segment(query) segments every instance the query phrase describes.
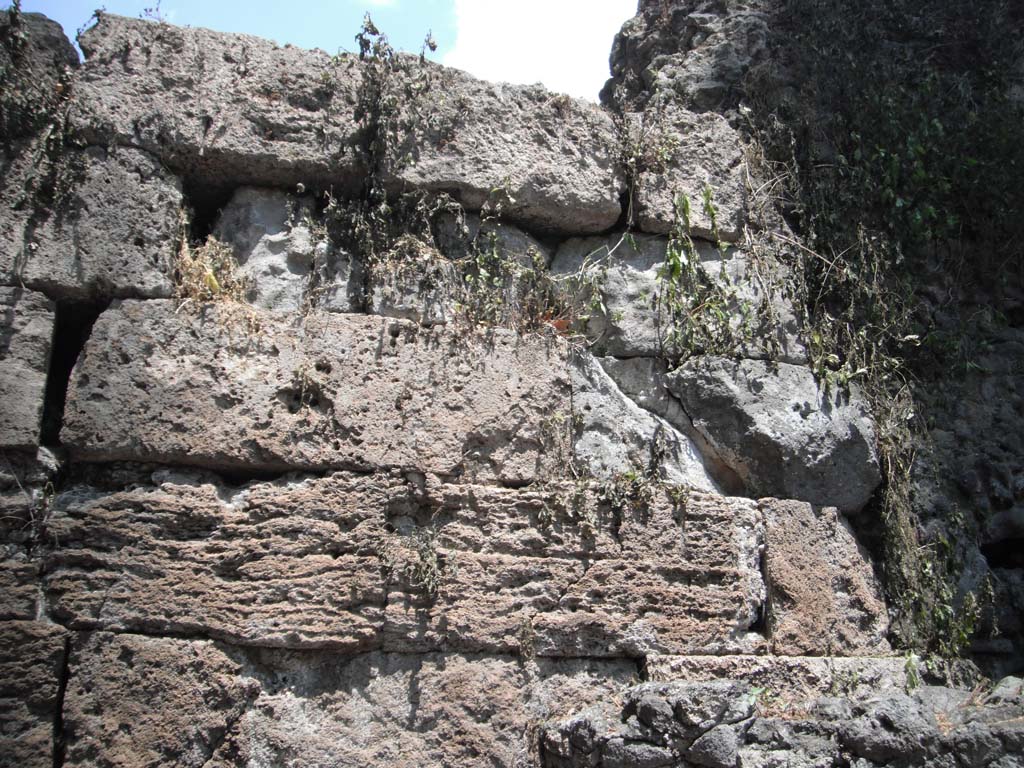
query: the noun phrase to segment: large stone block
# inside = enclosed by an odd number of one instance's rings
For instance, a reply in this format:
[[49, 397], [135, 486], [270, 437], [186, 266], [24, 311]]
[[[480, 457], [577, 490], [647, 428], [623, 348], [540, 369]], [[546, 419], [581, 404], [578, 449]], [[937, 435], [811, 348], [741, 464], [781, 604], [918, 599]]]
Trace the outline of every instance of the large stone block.
[[[596, 353], [618, 357], [680, 357], [695, 351], [681, 347], [679, 330], [673, 327], [672, 312], [665, 299], [666, 287], [662, 274], [666, 267], [668, 237], [618, 234], [607, 238], [573, 238], [561, 243], [550, 268], [557, 276], [580, 275], [585, 289], [596, 293], [594, 306], [586, 320], [586, 332]], [[735, 353], [750, 358], [771, 357], [796, 364], [806, 360], [806, 351], [798, 336], [799, 328], [794, 307], [781, 293], [783, 272], [777, 264], [753, 266], [746, 252], [733, 248], [722, 251], [706, 241], [694, 242], [697, 278], [716, 290], [730, 315], [729, 324], [736, 338]], [[694, 322], [702, 322], [699, 313]]]
[[342, 55], [336, 59], [321, 50], [307, 51], [250, 36], [179, 27], [101, 13], [96, 25], [81, 35], [80, 44], [87, 60], [76, 75], [71, 120], [76, 130], [87, 142], [139, 147], [153, 153], [174, 170], [213, 186], [257, 185], [290, 189], [299, 183], [335, 185], [339, 191], [357, 188], [362, 170], [353, 115], [360, 72], [355, 56]]
[[49, 557], [44, 587], [56, 618], [75, 628], [213, 637], [247, 645], [301, 648], [327, 647], [350, 652], [379, 646], [386, 592], [378, 556], [387, 509], [401, 489], [399, 484], [338, 474], [319, 480], [305, 479], [282, 484], [258, 484], [233, 492], [189, 474], [177, 476], [165, 472], [157, 477], [161, 484], [110, 495], [82, 487], [59, 496], [50, 528], [57, 543]]
[[847, 522], [832, 508], [815, 508], [808, 504], [794, 501], [763, 500], [761, 504], [765, 528], [765, 579], [768, 589], [768, 631], [774, 653], [782, 655], [847, 656], [884, 656], [890, 651], [887, 639], [888, 617], [882, 591], [867, 554], [858, 544]]
[[205, 766], [214, 749], [259, 694], [259, 684], [243, 674], [242, 665], [219, 646], [207, 641], [192, 642], [130, 635], [95, 633], [78, 635], [72, 647], [63, 716], [66, 751], [64, 766], [115, 766], [162, 765]]
[[799, 499], [818, 505], [834, 505], [847, 512], [862, 509], [880, 481], [873, 426], [867, 407], [857, 395], [821, 387], [808, 367], [755, 360], [733, 360], [720, 357], [693, 358], [667, 376], [667, 385], [720, 458], [740, 476], [750, 494]]
[[[759, 570], [760, 518], [752, 501], [697, 494], [675, 500], [659, 490], [647, 502], [625, 500], [617, 507], [601, 501], [602, 486], [581, 489], [566, 486], [545, 498], [516, 496], [514, 508], [532, 507], [533, 524], [522, 518], [512, 520], [514, 530], [489, 535], [487, 545], [468, 533], [481, 515], [472, 508], [495, 495], [487, 494], [457, 509], [456, 499], [472, 499], [479, 493], [446, 489], [446, 501], [432, 522], [434, 555], [442, 565], [436, 593], [430, 596], [398, 580], [389, 595], [385, 627], [386, 650], [450, 650], [532, 654], [555, 657], [641, 657], [650, 652], [763, 652], [764, 639], [752, 629], [763, 609], [764, 587]], [[551, 545], [537, 540], [552, 530]], [[498, 516], [495, 528], [510, 517], [507, 512]], [[574, 535], [565, 535], [571, 521]], [[508, 498], [497, 509], [508, 508]]]
[[[81, 37], [86, 60], [76, 80], [72, 122], [86, 141], [134, 146], [152, 151], [177, 172], [218, 187], [247, 184], [283, 188], [323, 186], [342, 194], [360, 189], [370, 164], [366, 147], [371, 140], [354, 116], [365, 70], [357, 57], [277, 46], [267, 40], [100, 14], [99, 22]], [[597, 232], [612, 226], [621, 214], [617, 140], [610, 116], [594, 105], [549, 93], [541, 88], [485, 83], [459, 71], [401, 56], [387, 88], [404, 93], [403, 77], [429, 78], [429, 87], [410, 99], [405, 97], [395, 123], [404, 127], [397, 136], [379, 137], [378, 147], [389, 142], [394, 157], [410, 157], [412, 162], [385, 162], [383, 181], [395, 191], [418, 189], [451, 193], [470, 209], [480, 209], [496, 190], [505, 190], [502, 209], [512, 220], [536, 229], [563, 232]]]
[[[59, 180], [33, 180], [31, 176], [39, 173], [39, 148], [25, 144], [2, 174], [3, 195], [14, 203], [0, 210], [0, 230], [6, 238], [0, 248], [0, 271], [5, 282], [23, 284], [59, 299], [87, 299], [117, 297], [167, 297], [173, 294], [171, 275], [183, 233], [183, 198], [180, 180], [165, 170], [151, 154], [128, 148], [65, 149], [58, 161], [64, 167]], [[53, 203], [48, 198], [38, 199], [30, 191], [34, 183], [66, 185]]]
[[127, 766], [167, 764], [223, 768], [245, 764], [290, 765], [499, 766], [530, 765], [537, 724], [571, 709], [609, 698], [636, 673], [632, 662], [591, 660], [526, 663], [508, 656], [367, 654], [353, 656], [256, 650], [248, 653], [210, 642], [95, 633], [75, 643], [64, 717], [68, 766]]
[[41, 130], [54, 115], [66, 94], [66, 82], [71, 72], [78, 64], [78, 55], [59, 24], [38, 13], [25, 13], [2, 10], [0, 14], [0, 66], [2, 89], [0, 96], [0, 138], [6, 142]]
[[[639, 121], [642, 126], [634, 129], [649, 142], [663, 142], [663, 147], [645, 147], [641, 151], [665, 153], [667, 159], [664, 168], [641, 173], [636, 190], [637, 220], [642, 231], [655, 233], [669, 233], [677, 223], [686, 224], [676, 214], [677, 200], [681, 194], [689, 201], [689, 231], [696, 237], [734, 242], [742, 240], [745, 221], [747, 174], [740, 135], [723, 116], [713, 113], [695, 114], [679, 108], [652, 109], [642, 114], [627, 115], [627, 120]], [[710, 209], [705, 199], [706, 189], [711, 191]]]
[[570, 414], [565, 344], [556, 338], [522, 337], [501, 330], [482, 336], [425, 330], [409, 322], [354, 315], [316, 314], [301, 318], [252, 310], [261, 330], [250, 336], [236, 309], [208, 305], [194, 312], [177, 310], [170, 301], [128, 302], [113, 307], [99, 317], [72, 377], [61, 440], [76, 457], [88, 460], [130, 459], [257, 470], [401, 467], [452, 475], [466, 473], [510, 483], [527, 483], [556, 470], [542, 425], [555, 413]]
[[0, 407], [0, 449], [16, 448], [31, 449], [39, 444], [41, 423], [51, 351], [55, 316], [53, 303], [42, 294], [20, 288], [0, 287], [0, 310], [3, 314], [0, 324]]
[[399, 154], [409, 154], [413, 161], [397, 166], [388, 179], [395, 188], [411, 187], [451, 193], [470, 210], [478, 210], [489, 200], [502, 205], [502, 215], [534, 230], [574, 233], [600, 232], [613, 226], [621, 216], [620, 196], [625, 184], [618, 166], [618, 138], [610, 115], [591, 103], [550, 92], [539, 86], [522, 86], [481, 81], [461, 71], [425, 64], [431, 84], [415, 107], [441, 129], [410, 131], [399, 145]]
[[11, 768], [49, 768], [57, 762], [53, 750], [55, 739], [54, 728], [60, 705], [59, 696], [65, 660], [65, 639], [68, 633], [61, 627], [48, 623], [29, 621], [0, 621], [0, 765]]

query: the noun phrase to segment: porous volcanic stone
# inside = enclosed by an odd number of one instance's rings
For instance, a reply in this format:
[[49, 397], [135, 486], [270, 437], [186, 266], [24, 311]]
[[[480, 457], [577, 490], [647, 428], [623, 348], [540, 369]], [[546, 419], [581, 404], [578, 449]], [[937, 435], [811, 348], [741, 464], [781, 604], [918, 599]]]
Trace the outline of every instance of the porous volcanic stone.
[[749, 359], [735, 360], [710, 356], [691, 359], [666, 377], [667, 386], [719, 456], [743, 480], [750, 494], [799, 499], [818, 505], [832, 504], [847, 512], [862, 508], [881, 480], [875, 449], [873, 426], [866, 407], [854, 390], [849, 394], [822, 388], [807, 367]]
[[[670, 312], [663, 299], [665, 285], [660, 276], [666, 262], [668, 239], [660, 236], [626, 235], [620, 233], [607, 238], [571, 238], [560, 245], [552, 262], [551, 271], [558, 276], [581, 275], [584, 289], [598, 292], [601, 304], [589, 313], [585, 330], [598, 354], [620, 357], [678, 357], [692, 350], [681, 350], [673, 334]], [[789, 362], [800, 363], [806, 361], [806, 351], [798, 338], [798, 325], [793, 306], [779, 291], [782, 275], [781, 268], [773, 267], [777, 274], [760, 274], [751, 267], [746, 252], [731, 247], [723, 252], [706, 241], [696, 240], [694, 244], [702, 278], [719, 287], [728, 306], [733, 329], [739, 331], [744, 307], [749, 312], [754, 328], [750, 341], [736, 343], [736, 354], [751, 358], [770, 357]], [[777, 284], [768, 292], [763, 281]]]
[[237, 189], [222, 212], [212, 234], [216, 239], [232, 247], [239, 265], [234, 275], [248, 283], [247, 300], [255, 306], [265, 309], [297, 311], [303, 310], [314, 266], [316, 243], [310, 227], [314, 213], [311, 199], [297, 197], [278, 190], [250, 187]]
[[875, 576], [867, 553], [859, 547], [849, 526], [834, 508], [815, 508], [809, 504], [793, 501], [763, 500], [761, 504], [765, 528], [765, 577], [768, 588], [768, 626], [773, 652], [782, 655], [875, 656], [888, 654], [888, 618], [880, 584]]
[[32, 621], [0, 621], [0, 765], [30, 768], [50, 768], [54, 763], [54, 723], [60, 706], [59, 695], [65, 656], [65, 639], [69, 633], [57, 625]]
[[242, 665], [219, 646], [207, 641], [192, 642], [132, 635], [89, 633], [79, 635], [73, 644], [63, 716], [67, 766], [116, 766], [173, 764], [184, 766], [203, 766], [228, 729], [246, 712], [260, 691], [258, 683], [242, 675]]
[[231, 489], [212, 477], [159, 470], [152, 483], [113, 493], [78, 485], [56, 498], [49, 527], [54, 543], [44, 563], [43, 591], [53, 616], [74, 629], [209, 637], [245, 646], [332, 650], [347, 653], [380, 649], [397, 652], [460, 651], [563, 657], [641, 656], [648, 651], [687, 653], [764, 650], [764, 637], [749, 630], [763, 611], [765, 592], [759, 568], [760, 517], [752, 501], [693, 494], [683, 502], [658, 491], [648, 502], [611, 507], [600, 485], [551, 484], [535, 490], [424, 482], [390, 473], [289, 478]]
[[[697, 237], [734, 242], [742, 239], [746, 207], [746, 173], [740, 136], [721, 115], [713, 113], [695, 114], [682, 109], [672, 108], [665, 110], [650, 110], [642, 115], [626, 115], [627, 119], [642, 120], [648, 124], [635, 130], [648, 136], [648, 141], [667, 141], [666, 150], [669, 158], [664, 169], [647, 171], [641, 174], [636, 187], [637, 220], [642, 231], [667, 234], [677, 222], [686, 223], [676, 215], [677, 196], [684, 195], [689, 201], [690, 233]], [[714, 221], [704, 199], [706, 188], [711, 190]]]
[[355, 147], [357, 126], [352, 116], [361, 74], [356, 57], [343, 54], [335, 58], [320, 50], [308, 51], [245, 35], [220, 33], [100, 13], [97, 23], [79, 38], [86, 59], [75, 80], [71, 122], [80, 136], [90, 143], [129, 145], [150, 151], [176, 171], [216, 188], [248, 184], [293, 189], [298, 183], [334, 185], [337, 192], [358, 187], [363, 168]]
[[610, 698], [636, 673], [632, 662], [580, 660], [526, 662], [509, 656], [366, 654], [353, 656], [314, 652], [248, 651], [203, 641], [97, 633], [83, 636], [75, 646], [65, 706], [66, 765], [79, 767], [166, 764], [223, 768], [245, 764], [294, 765], [481, 766], [529, 765], [537, 723], [579, 706]]
[[720, 489], [704, 464], [704, 459], [694, 442], [660, 417], [643, 409], [619, 390], [615, 382], [589, 352], [583, 351], [573, 356], [571, 372], [574, 423], [569, 426], [573, 434], [573, 458], [595, 477], [609, 480], [622, 473], [651, 473], [670, 482], [705, 491]]
[[252, 469], [408, 467], [445, 474], [471, 473], [508, 482], [529, 482], [551, 467], [541, 422], [556, 413], [570, 414], [565, 344], [555, 338], [522, 337], [500, 330], [484, 336], [426, 331], [409, 322], [354, 315], [314, 314], [302, 318], [209, 305], [192, 312], [169, 301], [124, 302], [101, 314], [73, 374], [61, 439], [75, 456], [89, 460], [129, 459]]
[[0, 448], [33, 448], [39, 444], [41, 422], [54, 328], [54, 305], [46, 296], [26, 289], [0, 286], [0, 311], [2, 315], [0, 326], [0, 442]]
[[[154, 23], [105, 14], [80, 40], [87, 59], [76, 80], [72, 124], [87, 141], [135, 146], [150, 150], [176, 171], [214, 186], [330, 187], [340, 194], [357, 191], [366, 179], [368, 137], [354, 117], [365, 68], [356, 56], [280, 47], [259, 38]], [[595, 105], [551, 93], [539, 87], [485, 83], [459, 71], [401, 56], [410, 73], [395, 69], [389, 92], [406, 93], [401, 78], [429, 78], [429, 87], [410, 99], [404, 96], [394, 124], [411, 127], [399, 136], [377, 137], [391, 145], [393, 155], [411, 162], [385, 162], [383, 182], [396, 192], [414, 189], [451, 193], [468, 208], [478, 210], [500, 189], [504, 215], [533, 229], [586, 234], [607, 229], [620, 217], [621, 176], [617, 167], [617, 137], [610, 117]]]
[[399, 154], [411, 154], [412, 162], [393, 168], [389, 181], [396, 190], [408, 187], [451, 193], [469, 210], [479, 210], [487, 202], [500, 203], [503, 217], [534, 230], [567, 233], [596, 233], [612, 227], [621, 216], [620, 196], [625, 185], [618, 167], [618, 138], [611, 117], [594, 104], [550, 92], [539, 86], [524, 86], [482, 81], [460, 71], [426, 63], [424, 67], [432, 82], [414, 109], [429, 116], [436, 129], [411, 131], [400, 145]]
[[[133, 149], [91, 147], [84, 149], [65, 149], [60, 161], [66, 165], [68, 188], [53, 206], [32, 207], [31, 199], [20, 206], [0, 209], [0, 230], [9, 237], [0, 249], [0, 265], [7, 281], [16, 281], [60, 299], [87, 299], [118, 297], [169, 297], [173, 292], [171, 273], [182, 235], [183, 198], [180, 180], [165, 170], [151, 154]], [[28, 149], [12, 161], [12, 168], [3, 178], [3, 190], [15, 201], [28, 185], [28, 174], [36, 173], [34, 155]]]

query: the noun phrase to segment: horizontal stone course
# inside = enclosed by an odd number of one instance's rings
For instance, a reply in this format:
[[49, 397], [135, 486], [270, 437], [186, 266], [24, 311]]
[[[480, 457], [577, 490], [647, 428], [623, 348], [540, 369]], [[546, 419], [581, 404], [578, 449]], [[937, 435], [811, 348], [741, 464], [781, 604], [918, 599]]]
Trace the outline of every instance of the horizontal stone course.
[[[303, 50], [244, 35], [181, 28], [103, 13], [80, 41], [87, 59], [76, 77], [71, 117], [73, 127], [89, 143], [132, 145], [150, 151], [178, 173], [211, 186], [321, 187], [343, 195], [361, 190], [368, 168], [377, 166], [366, 153], [372, 138], [354, 115], [367, 69], [356, 56]], [[485, 83], [459, 71], [401, 56], [384, 90], [406, 94], [404, 79], [413, 78], [416, 97], [403, 96], [395, 136], [388, 135], [395, 157], [385, 164], [380, 181], [397, 192], [413, 189], [451, 193], [470, 209], [479, 210], [495, 190], [503, 190], [503, 211], [510, 219], [534, 229], [556, 232], [599, 232], [612, 226], [621, 215], [622, 178], [617, 166], [617, 138], [610, 116], [595, 105], [550, 93], [539, 87]]]
[[114, 306], [100, 316], [72, 376], [61, 438], [76, 459], [90, 461], [137, 460], [257, 470], [401, 467], [449, 475], [464, 474], [516, 484], [533, 481], [554, 468], [542, 423], [554, 414], [571, 412], [566, 369], [567, 346], [557, 338], [520, 337], [500, 329], [486, 335], [463, 335], [452, 331], [423, 329], [412, 322], [357, 315], [313, 314], [306, 316], [213, 306], [181, 308], [172, 301], [126, 302]]

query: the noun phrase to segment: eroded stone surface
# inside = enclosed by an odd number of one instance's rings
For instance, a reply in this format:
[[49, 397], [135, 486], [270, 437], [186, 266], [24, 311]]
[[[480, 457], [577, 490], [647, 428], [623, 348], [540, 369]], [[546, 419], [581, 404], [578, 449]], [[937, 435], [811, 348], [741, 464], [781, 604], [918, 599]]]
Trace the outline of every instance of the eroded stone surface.
[[355, 150], [357, 127], [352, 117], [360, 75], [356, 57], [343, 54], [336, 60], [322, 50], [307, 51], [250, 36], [179, 27], [101, 13], [97, 24], [83, 34], [80, 43], [87, 59], [77, 75], [71, 119], [78, 133], [90, 142], [136, 146], [152, 152], [177, 171], [217, 186], [257, 185], [293, 189], [298, 184], [334, 183], [339, 189], [355, 189], [362, 166]]
[[[603, 355], [619, 357], [677, 357], [694, 351], [682, 349], [672, 326], [671, 311], [664, 303], [664, 284], [661, 276], [665, 267], [668, 239], [664, 237], [620, 234], [607, 238], [574, 238], [562, 243], [555, 255], [550, 269], [558, 276], [585, 274], [584, 282], [599, 293], [600, 303], [588, 316], [586, 331], [595, 351]], [[748, 263], [748, 258], [742, 250], [728, 249], [724, 253], [707, 241], [695, 240], [694, 246], [701, 278], [718, 287], [723, 300], [730, 308], [732, 329], [737, 332], [737, 354], [753, 358], [771, 356], [784, 361], [799, 362], [806, 360], [806, 350], [798, 338], [798, 326], [794, 309], [778, 290], [779, 274], [762, 274]], [[739, 334], [742, 312], [745, 307], [754, 331], [748, 341]]]
[[856, 389], [850, 395], [820, 387], [808, 367], [754, 360], [734, 360], [718, 357], [693, 358], [667, 376], [667, 385], [722, 460], [737, 473], [751, 493], [804, 500], [816, 505], [833, 505], [850, 512], [862, 508], [881, 480], [874, 445], [874, 429], [865, 404], [857, 397]]
[[625, 184], [618, 168], [618, 140], [611, 117], [597, 106], [582, 100], [552, 93], [539, 86], [523, 86], [481, 81], [461, 71], [429, 64], [424, 68], [432, 83], [415, 109], [430, 114], [433, 130], [413, 130], [400, 145], [400, 153], [409, 152], [415, 160], [391, 171], [389, 183], [396, 188], [411, 187], [451, 193], [469, 210], [480, 210], [486, 202], [501, 203], [503, 216], [532, 229], [568, 233], [594, 233], [612, 227], [622, 214], [619, 198]]
[[33, 448], [39, 444], [41, 422], [52, 342], [55, 315], [53, 302], [43, 295], [23, 288], [0, 287], [0, 310], [3, 322], [0, 326], [0, 404], [0, 448]]
[[164, 297], [172, 295], [171, 271], [183, 232], [181, 181], [166, 171], [152, 155], [129, 148], [66, 148], [59, 157], [60, 171], [51, 177], [54, 166], [39, 142], [18, 144], [17, 151], [0, 161], [0, 192], [6, 203], [0, 210], [0, 282], [31, 287], [58, 299], [91, 300], [115, 297]]
[[213, 233], [218, 240], [231, 247], [239, 264], [234, 275], [248, 284], [247, 299], [254, 305], [263, 309], [299, 312], [306, 306], [317, 246], [311, 228], [313, 213], [312, 200], [294, 196], [278, 190], [251, 187], [237, 189], [223, 210]]
[[[218, 185], [250, 184], [286, 188], [318, 185], [342, 193], [361, 188], [369, 162], [355, 111], [364, 70], [357, 57], [283, 47], [254, 37], [175, 27], [105, 14], [81, 39], [86, 61], [76, 81], [72, 118], [77, 130], [89, 141], [139, 146], [156, 154], [176, 171]], [[565, 232], [597, 232], [612, 226], [621, 214], [616, 138], [611, 118], [596, 106], [539, 88], [485, 83], [462, 72], [408, 59], [430, 79], [430, 86], [412, 102], [402, 100], [413, 125], [408, 134], [390, 138], [396, 157], [410, 157], [414, 162], [388, 164], [384, 180], [395, 192], [413, 188], [454, 194], [466, 207], [477, 210], [498, 190], [504, 190], [504, 214], [533, 228]]]
[[245, 712], [260, 691], [257, 683], [241, 675], [242, 665], [221, 648], [209, 642], [193, 642], [129, 635], [95, 633], [79, 635], [72, 647], [63, 719], [67, 747], [64, 766], [118, 766], [174, 764], [184, 766], [204, 766], [227, 731]]
[[548, 767], [570, 768], [610, 764], [622, 768], [656, 768], [679, 765], [698, 765], [713, 768], [796, 766], [800, 768], [823, 767], [847, 761], [854, 766], [950, 766], [977, 765], [1016, 766], [1024, 728], [1024, 699], [1019, 695], [972, 698], [968, 692], [928, 686], [911, 695], [892, 690], [860, 701], [828, 696], [816, 697], [794, 708], [778, 700], [759, 700], [762, 693], [745, 682], [720, 680], [700, 683], [645, 683], [624, 690], [620, 702], [602, 701], [543, 729], [541, 736], [541, 765]]
[[75, 646], [66, 701], [67, 766], [162, 764], [169, 759], [184, 766], [236, 766], [241, 764], [457, 766], [531, 765], [536, 731], [539, 723], [579, 706], [610, 697], [636, 673], [634, 664], [620, 661], [526, 661], [499, 656], [365, 654], [347, 658], [323, 653], [247, 652], [207, 642], [96, 633], [82, 636]]
[[742, 680], [767, 692], [767, 697], [788, 704], [799, 703], [825, 695], [840, 695], [852, 698], [864, 698], [888, 691], [903, 691], [907, 683], [907, 660], [902, 657], [832, 657], [731, 655], [727, 656], [687, 656], [649, 655], [645, 661], [646, 676], [653, 681], [709, 682], [723, 679]]
[[605, 501], [602, 487], [562, 483], [534, 490], [426, 483], [389, 474], [294, 478], [231, 489], [199, 474], [159, 471], [151, 484], [112, 494], [81, 485], [57, 497], [49, 527], [54, 543], [45, 563], [44, 591], [53, 616], [73, 628], [209, 637], [243, 645], [305, 649], [486, 652], [559, 657], [638, 657], [648, 652], [687, 653], [764, 650], [764, 638], [750, 630], [764, 610], [765, 590], [758, 564], [762, 539], [759, 515], [752, 501], [697, 494], [675, 500], [659, 491], [646, 500]]
[[[676, 224], [686, 224], [677, 214], [677, 201], [680, 194], [688, 198], [690, 233], [697, 237], [734, 242], [741, 240], [745, 221], [747, 175], [740, 136], [721, 115], [713, 113], [695, 114], [677, 107], [626, 116], [645, 125], [634, 130], [654, 137], [648, 140], [664, 142], [668, 160], [664, 170], [652, 170], [641, 174], [636, 191], [637, 221], [644, 232], [669, 233]], [[710, 204], [705, 200], [706, 190], [710, 190]]]
[[53, 765], [54, 725], [59, 705], [59, 694], [64, 664], [66, 631], [57, 625], [31, 621], [2, 621], [0, 625], [0, 765], [30, 768], [49, 768]]
[[69, 391], [62, 440], [78, 458], [93, 460], [131, 459], [254, 469], [407, 467], [447, 474], [467, 473], [517, 483], [535, 480], [548, 464], [541, 422], [555, 413], [570, 412], [564, 344], [555, 338], [523, 337], [499, 329], [485, 337], [424, 330], [409, 322], [354, 315], [316, 314], [303, 318], [255, 312], [260, 331], [248, 333], [245, 320], [211, 305], [196, 313], [176, 310], [173, 301], [125, 302], [100, 315], [76, 369]]
[[808, 504], [792, 501], [765, 500], [761, 502], [765, 527], [765, 575], [768, 586], [768, 622], [773, 652], [784, 655], [884, 655], [889, 649], [887, 639], [888, 619], [882, 592], [865, 551], [859, 547], [849, 526], [834, 508], [815, 508]]
[[610, 479], [620, 473], [649, 474], [679, 484], [702, 490], [719, 490], [695, 443], [663, 419], [641, 408], [621, 392], [613, 380], [587, 351], [574, 355], [571, 373], [573, 392], [573, 416], [576, 423], [568, 425], [573, 436], [573, 457], [597, 478]]

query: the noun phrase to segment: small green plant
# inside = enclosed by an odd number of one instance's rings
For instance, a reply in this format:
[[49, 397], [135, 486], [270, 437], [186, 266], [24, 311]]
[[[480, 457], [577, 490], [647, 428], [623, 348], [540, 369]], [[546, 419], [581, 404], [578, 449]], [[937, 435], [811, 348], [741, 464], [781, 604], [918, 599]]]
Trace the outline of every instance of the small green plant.
[[445, 579], [450, 578], [457, 572], [455, 563], [450, 556], [443, 556], [438, 551], [436, 542], [437, 532], [432, 528], [417, 528], [411, 534], [390, 539], [383, 545], [380, 554], [382, 564], [390, 577], [404, 580], [414, 588], [420, 590], [432, 599], [436, 598]]

